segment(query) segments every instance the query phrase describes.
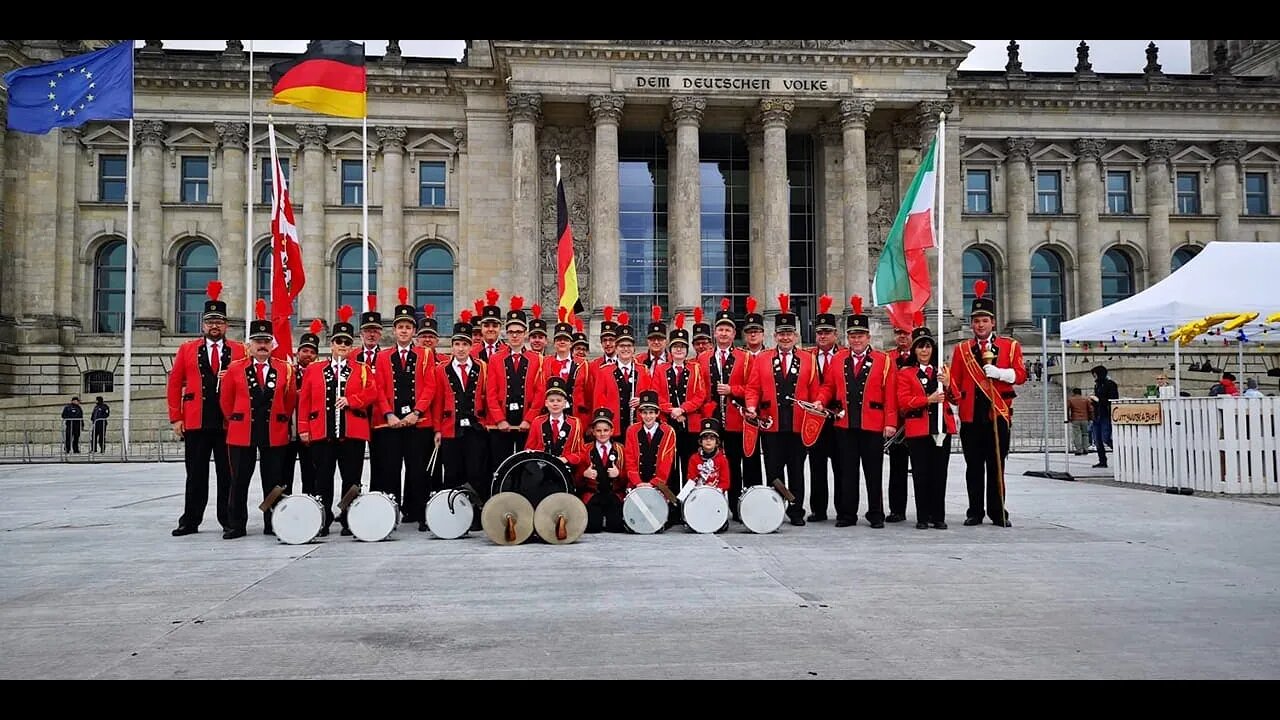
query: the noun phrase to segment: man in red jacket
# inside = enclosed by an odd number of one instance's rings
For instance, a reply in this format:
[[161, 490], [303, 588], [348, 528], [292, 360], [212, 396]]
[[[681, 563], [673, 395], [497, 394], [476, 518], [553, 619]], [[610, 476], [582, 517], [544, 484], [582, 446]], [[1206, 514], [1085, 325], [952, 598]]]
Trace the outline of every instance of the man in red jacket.
[[[894, 442], [889, 447], [888, 454], [889, 462], [888, 499], [889, 513], [886, 518], [886, 522], [892, 523], [904, 521], [907, 507], [908, 487], [909, 454], [906, 442]], [[913, 366], [915, 362], [910, 350], [913, 327], [906, 327], [902, 320], [898, 320], [893, 327], [894, 347], [887, 354], [890, 364], [890, 375], [896, 374], [899, 369]], [[891, 379], [889, 387], [895, 387], [894, 380]]]
[[617, 326], [616, 355], [613, 363], [593, 367], [590, 385], [592, 392], [592, 405], [597, 408], [608, 408], [614, 415], [614, 441], [623, 442], [638, 411], [640, 394], [652, 389], [653, 383], [650, 374], [634, 356], [634, 336], [632, 327], [626, 322], [627, 312], [619, 315], [621, 324]]
[[[452, 356], [434, 368], [436, 392], [432, 398], [419, 397], [419, 407], [429, 407], [435, 434], [435, 443], [440, 445], [440, 459], [445, 469], [444, 482], [446, 488], [455, 488], [470, 483], [482, 502], [488, 498], [491, 476], [488, 439], [482, 420], [488, 413], [486, 402], [487, 369], [485, 363], [472, 356], [470, 311], [464, 309], [454, 326], [451, 342]], [[476, 512], [472, 529], [479, 529], [480, 514]]]
[[[843, 468], [845, 431], [837, 428], [835, 415], [825, 420], [817, 442], [809, 450], [808, 457], [810, 476], [810, 514], [807, 518], [807, 522], [823, 522], [827, 520], [828, 496], [828, 461], [831, 467], [834, 480], [834, 497], [837, 519], [846, 515], [840, 511], [843, 506]], [[812, 351], [817, 362], [819, 382], [825, 385], [836, 375], [835, 359], [841, 350], [838, 344], [836, 315], [830, 311], [833, 299], [829, 294], [819, 297], [818, 313], [815, 317], [814, 325], [817, 345]], [[842, 395], [833, 395], [833, 408], [835, 403], [843, 399]], [[857, 471], [854, 467], [853, 474], [856, 481]], [[857, 508], [852, 509], [855, 518]]]
[[[378, 439], [376, 447], [381, 454], [380, 465], [381, 474], [371, 475], [370, 490], [390, 493], [401, 506], [402, 522], [421, 522], [425, 520], [426, 487], [425, 459], [422, 448], [432, 445], [432, 437], [426, 434], [429, 423], [425, 413], [417, 409], [417, 398], [422, 391], [432, 395], [434, 374], [422, 372], [426, 359], [424, 352], [412, 344], [416, 328], [415, 307], [407, 303], [409, 290], [403, 286], [399, 290], [400, 303], [394, 309], [393, 324], [394, 346], [376, 356], [374, 375], [378, 389], [378, 401], [374, 416], [381, 421], [373, 432]], [[403, 491], [401, 495], [401, 469], [404, 473]]]
[[[265, 319], [265, 300], [257, 300], [257, 318], [250, 323], [249, 344], [250, 357], [232, 363], [224, 379], [220, 400], [221, 409], [228, 422], [227, 438], [232, 484], [228, 510], [231, 527], [223, 533], [223, 540], [246, 536], [248, 491], [256, 460], [261, 460], [260, 477], [264, 498], [277, 485], [284, 485], [283, 462], [289, 441], [291, 421], [297, 398], [292, 365], [271, 355], [274, 338], [271, 321]], [[271, 509], [264, 512], [264, 533], [273, 536]]]
[[198, 532], [207, 505], [209, 489], [209, 462], [212, 455], [216, 474], [216, 497], [217, 518], [224, 531], [232, 528], [227, 508], [231, 485], [231, 478], [226, 447], [225, 419], [219, 403], [220, 383], [232, 361], [245, 357], [243, 345], [226, 338], [226, 304], [219, 299], [222, 283], [210, 281], [202, 318], [204, 337], [184, 343], [177, 352], [167, 383], [168, 416], [176, 435], [183, 441], [186, 473], [184, 511], [171, 535], [181, 536]]
[[494, 472], [508, 457], [524, 448], [533, 421], [543, 408], [539, 405], [541, 392], [540, 379], [543, 356], [524, 348], [528, 322], [521, 296], [512, 296], [506, 318], [506, 341], [484, 359], [488, 368], [488, 378], [486, 402], [487, 414], [483, 419], [486, 426], [490, 428], [488, 457], [490, 461], [489, 472]]
[[660, 406], [664, 421], [668, 423], [676, 435], [678, 460], [672, 471], [672, 482], [679, 487], [683, 467], [697, 450], [701, 421], [707, 409], [707, 380], [699, 363], [689, 356], [690, 334], [684, 326], [684, 313], [677, 313], [674, 327], [671, 331], [667, 352], [670, 361], [656, 365], [653, 372], [653, 387], [658, 393]]
[[[711, 350], [699, 357], [699, 361], [708, 380], [708, 401], [715, 405], [710, 417], [719, 420], [724, 430], [721, 434], [721, 447], [725, 454], [730, 471], [728, 496], [732, 518], [739, 522], [738, 502], [743, 488], [743, 425], [741, 409], [745, 391], [744, 387], [741, 396], [736, 397], [731, 383], [734, 372], [742, 373], [741, 369], [750, 359], [745, 351], [734, 347], [737, 331], [737, 325], [730, 309], [729, 298], [723, 298], [715, 319], [714, 344]], [[759, 468], [759, 458], [751, 458]]]
[[985, 297], [986, 282], [977, 280], [970, 315], [974, 337], [955, 345], [949, 373], [959, 396], [960, 434], [966, 465], [966, 479], [969, 501], [965, 526], [981, 525], [984, 513], [983, 494], [984, 478], [986, 485], [986, 514], [996, 526], [1011, 527], [1005, 501], [1003, 465], [1009, 451], [1014, 392], [1014, 386], [1026, 382], [1026, 373], [1020, 345], [1015, 339], [999, 337], [994, 333], [996, 306], [993, 299]]

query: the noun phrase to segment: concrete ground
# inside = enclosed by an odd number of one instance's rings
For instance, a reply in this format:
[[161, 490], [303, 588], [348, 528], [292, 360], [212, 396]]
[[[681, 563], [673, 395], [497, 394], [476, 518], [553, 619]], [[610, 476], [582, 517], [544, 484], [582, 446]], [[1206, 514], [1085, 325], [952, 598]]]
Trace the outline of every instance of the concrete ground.
[[5, 502], [0, 511], [0, 678], [1280, 678], [1280, 507], [1217, 497], [1188, 497], [1111, 484], [1098, 470], [1081, 483], [1023, 477], [1021, 471], [1042, 468], [1041, 456], [1015, 456], [1009, 463], [1008, 495], [1013, 528], [964, 527], [963, 460], [952, 460], [947, 506], [950, 530], [915, 530], [913, 508], [906, 523], [836, 529], [830, 522], [756, 536], [733, 524], [726, 534], [592, 535], [571, 546], [495, 546], [482, 536], [445, 542], [406, 524], [385, 543], [367, 544], [334, 535], [308, 546], [287, 546], [261, 534], [261, 515], [252, 510], [249, 537], [222, 541], [211, 504], [199, 535], [170, 538], [182, 505], [183, 465], [0, 466]]

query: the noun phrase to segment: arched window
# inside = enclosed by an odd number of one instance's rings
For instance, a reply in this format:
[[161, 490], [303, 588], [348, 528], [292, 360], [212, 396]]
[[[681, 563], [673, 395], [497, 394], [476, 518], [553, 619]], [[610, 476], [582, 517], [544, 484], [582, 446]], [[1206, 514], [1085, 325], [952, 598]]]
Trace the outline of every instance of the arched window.
[[83, 378], [83, 391], [87, 394], [109, 393], [114, 391], [114, 376], [111, 371], [103, 370], [94, 370], [84, 373]]
[[[99, 333], [121, 334], [124, 329], [124, 316], [126, 249], [126, 242], [118, 239], [109, 241], [102, 245], [95, 256], [94, 271], [94, 284], [93, 331]], [[135, 262], [134, 271], [134, 295], [136, 308], [137, 280], [137, 268]]]
[[1199, 246], [1184, 246], [1179, 248], [1173, 253], [1171, 263], [1171, 272], [1176, 271], [1182, 266], [1188, 262], [1200, 252]]
[[[348, 304], [354, 309], [357, 320], [364, 307], [361, 277], [362, 267], [361, 252], [361, 243], [351, 243], [341, 249], [337, 256], [337, 307]], [[376, 251], [370, 246], [368, 256], [368, 266], [369, 274], [368, 289], [369, 293], [377, 293], [376, 272], [377, 258]], [[380, 307], [385, 304], [380, 302]]]
[[[176, 331], [180, 334], [197, 334], [201, 332], [204, 304], [207, 299], [207, 287], [209, 282], [218, 278], [218, 253], [211, 243], [201, 240], [192, 240], [179, 251], [177, 268], [176, 319]], [[224, 293], [224, 299], [230, 295]]]
[[1116, 249], [1106, 251], [1102, 259], [1102, 305], [1106, 306], [1132, 296], [1134, 292], [1134, 281], [1133, 264], [1126, 253]]
[[1063, 262], [1057, 253], [1048, 249], [1041, 249], [1034, 253], [1031, 264], [1032, 276], [1032, 318], [1035, 325], [1039, 326], [1042, 317], [1048, 319], [1048, 332], [1058, 334], [1065, 307]]
[[995, 266], [993, 259], [986, 251], [975, 248], [965, 250], [962, 257], [963, 279], [963, 305], [966, 315], [975, 296], [973, 292], [974, 283], [978, 280], [984, 280], [987, 284], [986, 297], [993, 298], [997, 297], [996, 293]]
[[[271, 253], [272, 244], [269, 242], [260, 249], [255, 258], [256, 278], [256, 290], [255, 301], [259, 298], [266, 300], [268, 304], [268, 316], [270, 316], [272, 274]], [[296, 325], [300, 323], [297, 298], [292, 305], [292, 323]]]
[[428, 244], [415, 255], [413, 265], [413, 302], [419, 317], [423, 304], [430, 303], [435, 304], [435, 316], [438, 320], [441, 328], [451, 327], [453, 314], [454, 271], [453, 266], [454, 258], [447, 247], [437, 244]]

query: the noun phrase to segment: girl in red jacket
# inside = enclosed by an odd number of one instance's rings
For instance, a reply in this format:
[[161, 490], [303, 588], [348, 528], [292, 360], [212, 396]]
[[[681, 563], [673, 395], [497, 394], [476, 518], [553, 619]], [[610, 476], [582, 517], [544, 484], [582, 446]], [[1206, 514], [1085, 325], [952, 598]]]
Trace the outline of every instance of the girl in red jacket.
[[[944, 503], [951, 439], [956, 430], [951, 405], [960, 402], [946, 366], [939, 367], [936, 343], [927, 327], [918, 327], [912, 333], [911, 355], [914, 361], [897, 369], [896, 388], [898, 410], [901, 417], [913, 475], [917, 516], [916, 529], [947, 529], [944, 518]], [[935, 441], [939, 413], [943, 415], [944, 429], [941, 444]]]
[[730, 471], [726, 455], [720, 444], [720, 434], [723, 428], [717, 418], [703, 418], [699, 438], [699, 450], [690, 456], [685, 477], [698, 484], [713, 486], [727, 493], [730, 486]]

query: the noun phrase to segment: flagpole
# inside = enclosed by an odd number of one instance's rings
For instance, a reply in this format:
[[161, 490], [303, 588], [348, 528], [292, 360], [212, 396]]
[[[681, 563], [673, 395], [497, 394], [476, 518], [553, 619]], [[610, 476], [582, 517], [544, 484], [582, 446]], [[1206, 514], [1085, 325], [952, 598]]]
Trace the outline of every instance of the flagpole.
[[[934, 205], [934, 220], [936, 224], [937, 252], [937, 328], [936, 339], [939, 367], [945, 363], [945, 329], [943, 324], [945, 275], [944, 269], [945, 253], [944, 219], [946, 208], [944, 200], [945, 180], [945, 132], [946, 112], [939, 112], [939, 121], [934, 148], [937, 169], [935, 174], [936, 190], [936, 201]], [[944, 413], [950, 409], [945, 402], [943, 410], [939, 412], [936, 433], [939, 437], [945, 433]]]
[[369, 268], [368, 264], [369, 252], [368, 223], [368, 170], [367, 109], [362, 120], [362, 183], [361, 188], [362, 206], [362, 301], [365, 305], [365, 311], [371, 310], [368, 305], [369, 287]]
[[245, 301], [245, 340], [249, 337], [254, 304], [254, 292], [257, 278], [253, 260], [253, 190], [256, 184], [252, 183], [254, 151], [253, 137], [254, 117], [253, 95], [254, 87], [254, 55], [253, 40], [249, 40], [248, 152], [246, 156], [246, 226], [245, 260], [246, 264]]
[[127, 459], [129, 455], [131, 412], [132, 356], [133, 322], [134, 318], [133, 303], [134, 242], [133, 237], [133, 205], [134, 119], [130, 116], [126, 181], [126, 248], [124, 322], [124, 369], [122, 458]]

